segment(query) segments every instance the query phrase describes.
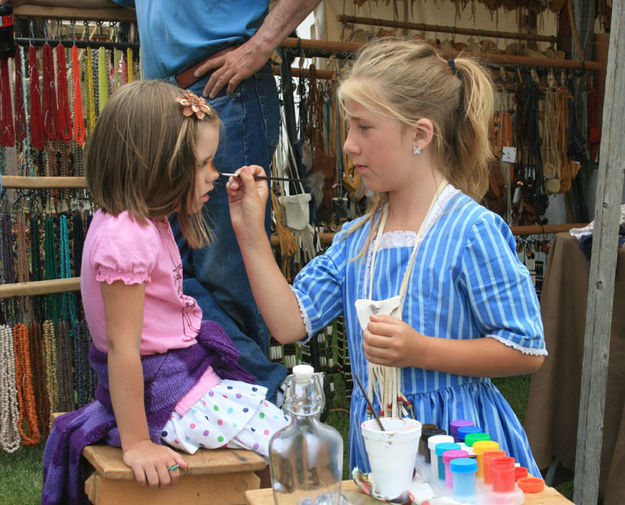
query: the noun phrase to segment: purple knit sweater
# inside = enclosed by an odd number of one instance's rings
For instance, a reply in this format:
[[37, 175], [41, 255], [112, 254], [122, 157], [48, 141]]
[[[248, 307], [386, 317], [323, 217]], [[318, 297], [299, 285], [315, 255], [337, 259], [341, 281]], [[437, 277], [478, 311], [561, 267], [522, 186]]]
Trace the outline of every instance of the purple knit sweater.
[[[90, 361], [98, 377], [96, 400], [77, 410], [58, 417], [46, 442], [43, 463], [43, 482], [42, 505], [86, 505], [90, 502], [84, 492], [85, 476], [80, 461], [83, 448], [91, 444], [104, 441], [108, 444], [119, 447], [121, 443], [111, 403], [108, 379], [107, 356], [91, 345]], [[160, 433], [179, 399], [185, 395], [209, 366], [223, 379], [231, 379], [254, 383], [256, 378], [238, 364], [239, 353], [221, 326], [213, 321], [204, 321], [197, 338], [199, 343], [187, 348], [172, 350], [166, 353], [142, 357], [145, 391], [145, 406], [151, 440], [160, 444]]]

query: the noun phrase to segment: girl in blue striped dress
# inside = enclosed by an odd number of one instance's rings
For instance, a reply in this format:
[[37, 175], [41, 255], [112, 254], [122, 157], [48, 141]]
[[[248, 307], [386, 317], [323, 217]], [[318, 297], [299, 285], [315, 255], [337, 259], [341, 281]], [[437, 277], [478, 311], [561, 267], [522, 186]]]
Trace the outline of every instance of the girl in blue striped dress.
[[[470, 419], [535, 476], [540, 475], [521, 424], [490, 378], [530, 373], [541, 367], [546, 353], [538, 300], [528, 271], [517, 259], [514, 238], [504, 220], [478, 203], [486, 192], [491, 151], [487, 132], [493, 109], [493, 87], [487, 72], [468, 56], [445, 60], [428, 44], [414, 40], [385, 39], [364, 46], [340, 87], [339, 96], [350, 129], [344, 146], [372, 196], [368, 214], [344, 225], [327, 251], [304, 266], [290, 287], [281, 274], [262, 226], [264, 203], [268, 195], [266, 183], [253, 177], [264, 172], [259, 166], [241, 167], [240, 178], [229, 179], [230, 211], [256, 301], [274, 337], [283, 344], [309, 338], [343, 314], [345, 321], [352, 372], [376, 392], [380, 383], [373, 384], [376, 370], [397, 370], [393, 385], [411, 402], [417, 420], [449, 429], [450, 420]], [[370, 471], [359, 424], [367, 418], [364, 395], [356, 388], [351, 401], [349, 447], [351, 466]], [[375, 407], [386, 412], [386, 405], [374, 394]], [[394, 404], [391, 410], [401, 413], [401, 405]]]

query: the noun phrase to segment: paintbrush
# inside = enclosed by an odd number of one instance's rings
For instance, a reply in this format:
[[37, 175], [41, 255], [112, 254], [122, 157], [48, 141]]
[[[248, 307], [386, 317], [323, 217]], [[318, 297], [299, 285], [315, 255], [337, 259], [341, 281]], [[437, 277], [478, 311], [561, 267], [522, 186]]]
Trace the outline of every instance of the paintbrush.
[[367, 394], [360, 380], [356, 374], [353, 374], [361, 390], [366, 401], [378, 424], [381, 431], [386, 431], [380, 419], [367, 395]]
[[[304, 180], [299, 178], [279, 177], [269, 176], [255, 175], [254, 178], [256, 180], [270, 180], [281, 181], [300, 182], [304, 182]], [[227, 173], [221, 172], [219, 176], [228, 177], [238, 177], [241, 175], [234, 173]]]

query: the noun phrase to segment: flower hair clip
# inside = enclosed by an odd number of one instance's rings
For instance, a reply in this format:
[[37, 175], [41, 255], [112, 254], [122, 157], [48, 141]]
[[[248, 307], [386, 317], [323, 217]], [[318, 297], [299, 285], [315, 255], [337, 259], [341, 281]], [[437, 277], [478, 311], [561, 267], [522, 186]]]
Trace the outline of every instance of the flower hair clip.
[[176, 101], [182, 105], [183, 109], [183, 116], [188, 117], [194, 114], [198, 120], [203, 120], [207, 115], [211, 115], [213, 111], [212, 107], [208, 104], [204, 98], [198, 96], [190, 90], [186, 90], [183, 96], [176, 97]]

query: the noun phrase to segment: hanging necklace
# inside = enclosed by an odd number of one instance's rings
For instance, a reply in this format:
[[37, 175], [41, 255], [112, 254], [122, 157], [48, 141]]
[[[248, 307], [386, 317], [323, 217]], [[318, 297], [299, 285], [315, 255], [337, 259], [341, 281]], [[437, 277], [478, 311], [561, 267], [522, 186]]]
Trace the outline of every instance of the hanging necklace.
[[16, 451], [20, 445], [20, 434], [17, 426], [19, 417], [15, 376], [15, 359], [13, 341], [13, 337], [11, 329], [8, 325], [0, 325], [0, 445], [4, 451], [11, 453]]
[[43, 346], [45, 361], [45, 382], [49, 400], [49, 407], [51, 412], [57, 411], [58, 397], [58, 381], [56, 375], [57, 362], [56, 343], [56, 339], [53, 322], [50, 319], [43, 322]]
[[0, 91], [1, 99], [0, 103], [1, 107], [0, 114], [0, 145], [7, 147], [15, 146], [15, 133], [13, 121], [11, 84], [9, 73], [8, 58], [0, 58]]
[[43, 109], [43, 122], [45, 137], [47, 139], [57, 139], [57, 107], [56, 92], [54, 72], [54, 58], [51, 46], [47, 42], [42, 47], [43, 93], [42, 103]]
[[43, 349], [43, 338], [41, 325], [37, 320], [30, 323], [28, 330], [30, 338], [30, 345], [34, 395], [36, 400], [36, 408], [39, 432], [42, 437], [46, 437], [49, 431], [50, 404], [46, 384], [45, 359]]
[[57, 138], [59, 138], [64, 142], [70, 142], [72, 138], [72, 129], [70, 108], [69, 101], [65, 47], [60, 43], [56, 46], [57, 66], [58, 100], [58, 111], [57, 134]]
[[87, 66], [87, 112], [88, 116], [87, 129], [89, 134], [92, 132], [95, 125], [96, 118], [95, 105], [94, 74], [93, 63], [93, 57], [91, 47], [87, 47], [86, 56], [85, 55]]
[[101, 113], [108, 100], [109, 96], [108, 70], [106, 58], [106, 51], [104, 47], [100, 47], [98, 50], [98, 60], [97, 64], [98, 76], [98, 112]]
[[20, 414], [18, 425], [22, 440], [22, 445], [30, 447], [36, 445], [41, 439], [38, 427], [38, 423], [35, 399], [33, 388], [30, 355], [28, 330], [23, 323], [18, 323], [13, 326], [13, 331], [15, 350], [15, 373], [17, 389], [17, 395]]
[[36, 48], [31, 44], [29, 47], [29, 63], [30, 85], [30, 127], [31, 141], [34, 148], [38, 150], [42, 150], [44, 146], [43, 124], [41, 108], [41, 100], [39, 78], [39, 74], [37, 64]]
[[16, 140], [22, 142], [26, 137], [27, 131], [25, 110], [24, 91], [23, 77], [24, 59], [24, 51], [21, 45], [15, 59], [15, 85], [15, 132]]
[[127, 50], [127, 69], [128, 75], [127, 82], [133, 82], [134, 80], [134, 59], [133, 52], [132, 48], [128, 47]]
[[72, 47], [72, 79], [73, 107], [74, 129], [74, 137], [78, 146], [82, 146], [85, 139], [85, 126], [82, 107], [80, 76], [80, 72], [77, 47], [74, 43]]
[[67, 321], [62, 319], [57, 322], [56, 330], [57, 361], [56, 368], [56, 375], [58, 382], [58, 401], [57, 408], [61, 411], [69, 411], [75, 409], [74, 400], [74, 392], [72, 374], [72, 368], [71, 345]]

